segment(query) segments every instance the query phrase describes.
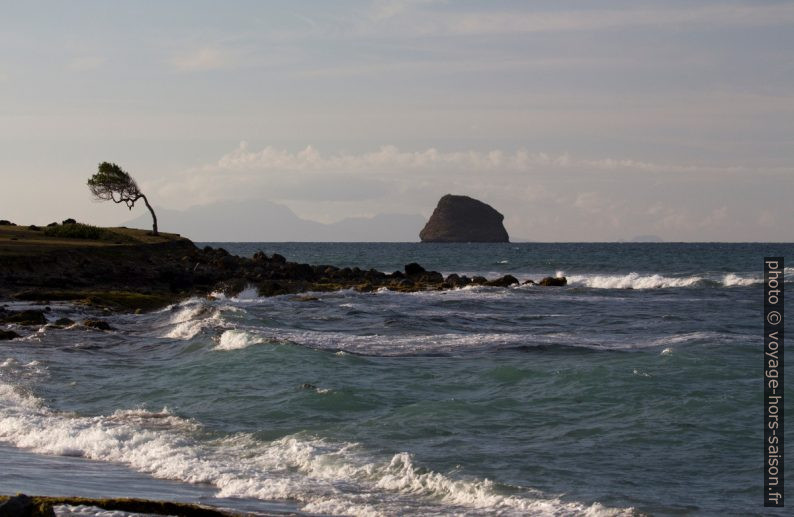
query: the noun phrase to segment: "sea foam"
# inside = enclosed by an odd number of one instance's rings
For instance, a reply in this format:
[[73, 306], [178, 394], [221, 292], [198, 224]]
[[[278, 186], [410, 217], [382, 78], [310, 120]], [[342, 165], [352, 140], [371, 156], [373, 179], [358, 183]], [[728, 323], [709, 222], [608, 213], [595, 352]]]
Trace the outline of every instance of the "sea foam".
[[416, 467], [412, 456], [404, 452], [388, 457], [373, 455], [356, 444], [335, 442], [302, 434], [288, 436], [265, 443], [246, 433], [236, 433], [219, 439], [205, 440], [198, 438], [200, 425], [172, 414], [166, 409], [154, 413], [141, 409], [117, 411], [108, 416], [78, 416], [50, 411], [34, 396], [20, 393], [11, 385], [0, 383], [0, 440], [43, 454], [75, 456], [96, 460], [120, 463], [158, 478], [214, 485], [218, 490], [218, 497], [246, 497], [267, 500], [293, 500], [299, 503], [302, 511], [327, 514], [368, 515], [391, 515], [401, 513], [450, 513], [520, 515], [631, 515], [632, 510], [607, 508], [597, 503], [590, 505], [547, 496], [531, 489], [514, 487], [507, 493], [488, 480], [461, 480]]
[[224, 331], [222, 335], [220, 336], [218, 344], [212, 349], [217, 350], [233, 350], [246, 348], [254, 344], [264, 343], [265, 339], [254, 333], [242, 330], [232, 329]]

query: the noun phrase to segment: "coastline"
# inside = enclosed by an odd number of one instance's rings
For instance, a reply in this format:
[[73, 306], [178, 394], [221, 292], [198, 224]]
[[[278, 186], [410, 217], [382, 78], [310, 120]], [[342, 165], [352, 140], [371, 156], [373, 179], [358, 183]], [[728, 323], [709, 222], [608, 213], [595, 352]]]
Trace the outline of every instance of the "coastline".
[[[108, 237], [103, 240], [50, 238], [37, 229], [19, 226], [1, 226], [0, 231], [0, 264], [2, 268], [0, 299], [43, 303], [67, 301], [114, 311], [147, 311], [161, 308], [193, 296], [207, 296], [215, 292], [234, 296], [251, 285], [262, 296], [335, 291], [346, 289], [368, 292], [383, 288], [401, 292], [453, 289], [473, 285], [505, 287], [522, 283], [510, 274], [492, 279], [454, 274], [444, 276], [436, 271], [428, 271], [416, 263], [407, 264], [403, 270], [390, 273], [324, 264], [316, 265], [288, 261], [282, 255], [257, 252], [250, 258], [233, 255], [223, 248], [197, 247], [192, 241], [177, 234], [162, 233], [156, 238], [144, 231], [122, 228], [102, 228]], [[565, 279], [548, 277], [539, 281], [537, 285], [565, 285]], [[535, 280], [523, 280], [533, 284]]]

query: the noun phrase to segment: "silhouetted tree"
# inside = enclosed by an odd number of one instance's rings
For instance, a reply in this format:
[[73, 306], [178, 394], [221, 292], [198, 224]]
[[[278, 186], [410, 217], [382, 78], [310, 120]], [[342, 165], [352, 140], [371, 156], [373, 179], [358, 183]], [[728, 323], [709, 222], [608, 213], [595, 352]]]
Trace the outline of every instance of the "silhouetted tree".
[[99, 164], [97, 173], [88, 179], [87, 185], [94, 197], [100, 200], [110, 200], [116, 203], [125, 203], [130, 211], [139, 199], [143, 199], [144, 203], [151, 213], [153, 221], [153, 235], [158, 235], [157, 218], [153, 209], [133, 178], [114, 163], [103, 162]]

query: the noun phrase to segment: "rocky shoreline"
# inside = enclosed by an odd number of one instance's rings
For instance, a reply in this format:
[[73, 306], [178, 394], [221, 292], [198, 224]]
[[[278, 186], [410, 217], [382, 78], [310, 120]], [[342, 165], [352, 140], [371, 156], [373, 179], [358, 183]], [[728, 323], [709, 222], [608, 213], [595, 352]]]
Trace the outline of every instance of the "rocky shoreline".
[[[112, 311], [147, 311], [157, 309], [191, 296], [208, 296], [217, 291], [232, 297], [248, 287], [255, 287], [261, 296], [268, 296], [354, 289], [361, 292], [370, 292], [381, 289], [403, 292], [452, 289], [475, 285], [507, 288], [521, 283], [548, 286], [566, 285], [566, 279], [549, 277], [539, 280], [520, 280], [511, 275], [491, 279], [454, 274], [444, 277], [440, 272], [427, 270], [417, 263], [406, 264], [403, 270], [387, 273], [375, 270], [291, 262], [281, 255], [258, 252], [249, 258], [233, 255], [221, 248], [207, 247], [200, 249], [187, 239], [172, 235], [160, 238], [157, 242], [115, 243], [111, 245], [91, 245], [77, 242], [59, 246], [32, 242], [25, 246], [0, 245], [0, 299], [34, 302], [44, 304], [55, 301], [69, 301]], [[16, 315], [6, 310], [0, 314], [0, 323], [47, 324], [46, 316]]]

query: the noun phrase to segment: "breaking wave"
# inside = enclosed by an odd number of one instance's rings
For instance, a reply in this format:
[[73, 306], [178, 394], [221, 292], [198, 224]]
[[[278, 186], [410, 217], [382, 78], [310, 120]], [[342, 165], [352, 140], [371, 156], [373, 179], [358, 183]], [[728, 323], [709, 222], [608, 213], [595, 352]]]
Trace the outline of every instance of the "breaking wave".
[[267, 500], [292, 500], [298, 502], [302, 511], [338, 515], [390, 515], [402, 513], [440, 514], [445, 513], [520, 515], [633, 515], [632, 509], [619, 509], [562, 500], [528, 488], [502, 487], [488, 480], [461, 480], [417, 467], [411, 454], [403, 452], [390, 457], [373, 455], [355, 443], [338, 443], [300, 433], [265, 443], [248, 433], [235, 433], [222, 438], [202, 440], [200, 424], [172, 414], [166, 409], [152, 413], [143, 409], [119, 410], [108, 416], [78, 416], [51, 411], [35, 396], [18, 392], [12, 385], [0, 383], [0, 440], [42, 454], [73, 456], [108, 462], [118, 462], [157, 478], [209, 484], [218, 488], [217, 497], [243, 497]]

